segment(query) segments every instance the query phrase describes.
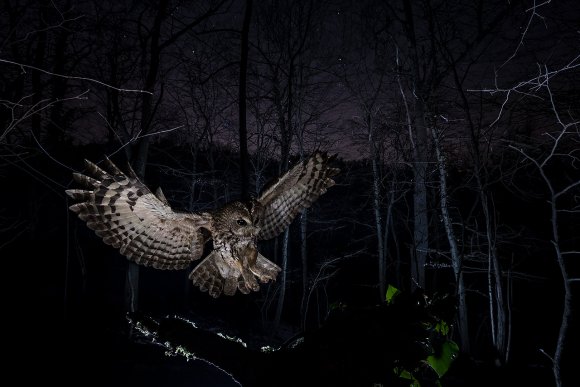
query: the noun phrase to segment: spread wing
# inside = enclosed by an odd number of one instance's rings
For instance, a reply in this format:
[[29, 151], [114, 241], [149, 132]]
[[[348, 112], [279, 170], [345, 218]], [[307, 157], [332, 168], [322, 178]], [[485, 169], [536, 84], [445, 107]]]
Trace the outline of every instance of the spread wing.
[[281, 233], [292, 221], [298, 213], [307, 208], [321, 195], [325, 193], [327, 189], [335, 184], [332, 177], [338, 173], [339, 169], [330, 167], [329, 163], [333, 158], [324, 153], [317, 151], [311, 157], [296, 165], [282, 176], [273, 184], [263, 192], [257, 200], [263, 208], [259, 221], [261, 229], [258, 239], [270, 239]]
[[77, 173], [73, 174], [75, 181], [87, 188], [86, 190], [72, 189], [66, 191], [68, 195], [78, 202], [70, 207], [105, 243], [119, 249], [120, 253], [136, 263], [160, 269], [182, 269], [187, 267], [191, 261], [200, 258], [203, 252], [204, 234], [201, 229], [210, 227], [208, 214], [192, 214], [176, 213], [171, 209], [161, 191], [155, 196], [136, 176], [131, 169], [128, 177], [109, 160], [105, 159], [106, 171], [85, 159], [85, 164], [91, 177]]

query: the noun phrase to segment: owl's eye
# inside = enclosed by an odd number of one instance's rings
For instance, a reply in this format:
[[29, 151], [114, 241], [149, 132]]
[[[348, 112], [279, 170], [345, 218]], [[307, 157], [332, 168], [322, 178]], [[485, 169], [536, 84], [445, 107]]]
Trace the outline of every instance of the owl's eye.
[[242, 226], [246, 226], [247, 224], [247, 222], [243, 219], [238, 219], [237, 222], [238, 225]]

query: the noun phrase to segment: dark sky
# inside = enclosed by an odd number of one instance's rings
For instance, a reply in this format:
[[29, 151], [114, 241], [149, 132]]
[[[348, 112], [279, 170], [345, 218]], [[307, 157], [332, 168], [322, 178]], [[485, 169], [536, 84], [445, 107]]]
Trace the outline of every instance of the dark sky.
[[[288, 103], [288, 75], [293, 65], [293, 110], [291, 118], [295, 133], [306, 132], [306, 147], [328, 147], [348, 158], [366, 156], [368, 147], [357, 145], [366, 138], [365, 115], [370, 112], [377, 125], [404, 127], [398, 78], [412, 108], [414, 89], [402, 3], [333, 1], [329, 2], [255, 2], [250, 30], [250, 67], [248, 80], [250, 147], [259, 142], [258, 124], [271, 133], [279, 125], [274, 100], [274, 75], [283, 105]], [[532, 2], [485, 2], [480, 12], [467, 1], [451, 5], [441, 2], [433, 3], [438, 31], [432, 34], [422, 7], [414, 3], [414, 28], [420, 48], [421, 77], [439, 115], [459, 124], [454, 130], [461, 135], [463, 112], [455, 110], [458, 97], [451, 69], [446, 65], [447, 55], [458, 58], [456, 65], [464, 90], [499, 89], [513, 88], [519, 82], [536, 77], [543, 66], [555, 70], [576, 58], [577, 46], [574, 23], [578, 9], [574, 1], [544, 3], [531, 10]], [[8, 2], [1, 17], [5, 19], [0, 59], [36, 66], [48, 72], [86, 78], [128, 89], [143, 89], [150, 58], [148, 35], [155, 22], [157, 3], [113, 2], [57, 2], [25, 7], [25, 2]], [[154, 92], [159, 104], [153, 124], [147, 135], [166, 132], [165, 136], [187, 141], [188, 133], [200, 134], [208, 121], [215, 138], [235, 147], [237, 143], [237, 65], [240, 49], [238, 32], [242, 23], [243, 3], [225, 1], [216, 13], [179, 35], [187, 24], [204, 14], [215, 1], [193, 9], [185, 3], [171, 3], [161, 25], [160, 67]], [[73, 99], [61, 108], [72, 118], [69, 135], [84, 142], [102, 141], [113, 124], [120, 147], [138, 135], [138, 118], [131, 114], [142, 95], [123, 91], [118, 97], [122, 123], [111, 123], [105, 97], [113, 90], [91, 81], [68, 79], [70, 87], [62, 97]], [[498, 115], [505, 93], [483, 94], [490, 104], [483, 119], [491, 124]], [[7, 78], [16, 77], [31, 83], [33, 71], [25, 72], [12, 64], [3, 63]], [[35, 61], [35, 46], [39, 38], [47, 39], [49, 50]], [[51, 52], [59, 43], [64, 38], [64, 53]], [[40, 81], [50, 81], [49, 75], [42, 75]], [[111, 74], [111, 66], [116, 66], [118, 75]], [[61, 64], [59, 54], [70, 60]], [[456, 17], [448, 12], [461, 12], [461, 17]], [[431, 43], [441, 45], [434, 50]], [[396, 69], [397, 57], [401, 68]]]

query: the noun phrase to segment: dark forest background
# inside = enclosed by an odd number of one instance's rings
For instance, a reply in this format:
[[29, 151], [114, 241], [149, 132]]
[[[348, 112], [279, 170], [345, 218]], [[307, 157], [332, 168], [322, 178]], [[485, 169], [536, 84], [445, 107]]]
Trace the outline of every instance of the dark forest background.
[[[389, 283], [408, 293], [420, 288], [428, 294], [451, 294], [457, 301], [452, 333], [462, 352], [446, 385], [485, 385], [503, 380], [561, 386], [578, 379], [574, 369], [578, 338], [578, 310], [572, 296], [578, 293], [580, 246], [580, 132], [580, 65], [579, 8], [576, 1], [410, 1], [182, 1], [82, 0], [22, 1], [4, 0], [0, 6], [0, 244], [4, 289], [3, 318], [8, 324], [4, 354], [31, 371], [21, 377], [53, 379], [65, 384], [97, 380], [107, 385], [236, 385], [229, 376], [202, 362], [164, 356], [164, 351], [133, 339], [126, 312], [186, 316], [205, 330], [239, 336], [254, 347], [279, 345], [300, 332], [318, 329], [333, 311], [382, 303]], [[122, 166], [128, 161], [151, 190], [161, 186], [174, 210], [203, 211], [260, 191], [269, 181], [318, 148], [337, 155], [337, 184], [295, 220], [285, 235], [260, 246], [261, 253], [284, 268], [277, 281], [254, 294], [213, 299], [187, 283], [187, 272], [165, 272], [135, 266], [102, 242], [69, 211], [65, 189], [74, 187], [70, 173], [83, 170], [83, 158], [98, 162], [107, 156]]]

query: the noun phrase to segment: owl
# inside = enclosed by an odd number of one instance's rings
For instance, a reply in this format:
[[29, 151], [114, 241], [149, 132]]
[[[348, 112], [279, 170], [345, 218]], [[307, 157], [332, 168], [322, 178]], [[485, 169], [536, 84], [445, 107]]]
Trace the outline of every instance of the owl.
[[195, 213], [186, 213], [173, 211], [160, 188], [153, 194], [138, 178], [129, 165], [127, 175], [107, 158], [103, 163], [103, 168], [85, 159], [87, 174], [73, 173], [74, 180], [87, 189], [70, 189], [65, 192], [78, 203], [69, 206], [105, 243], [119, 249], [120, 253], [138, 264], [164, 270], [178, 270], [188, 268], [192, 261], [200, 259], [204, 254], [204, 246], [211, 241], [211, 252], [190, 272], [189, 277], [201, 291], [206, 291], [214, 298], [222, 294], [233, 295], [238, 291], [245, 294], [259, 290], [259, 284], [275, 280], [281, 268], [260, 254], [257, 248], [257, 241], [274, 238], [286, 229], [299, 212], [307, 208], [335, 182], [332, 178], [340, 170], [329, 165], [333, 158], [317, 150], [312, 156], [296, 165], [270, 185], [256, 198], [245, 201], [234, 201], [212, 211]]

